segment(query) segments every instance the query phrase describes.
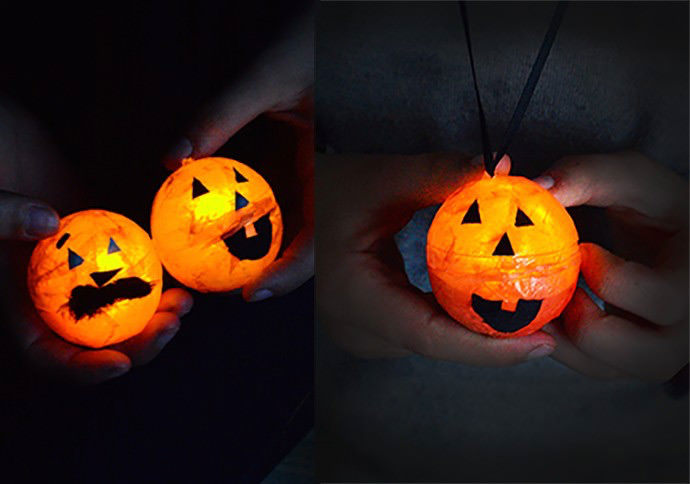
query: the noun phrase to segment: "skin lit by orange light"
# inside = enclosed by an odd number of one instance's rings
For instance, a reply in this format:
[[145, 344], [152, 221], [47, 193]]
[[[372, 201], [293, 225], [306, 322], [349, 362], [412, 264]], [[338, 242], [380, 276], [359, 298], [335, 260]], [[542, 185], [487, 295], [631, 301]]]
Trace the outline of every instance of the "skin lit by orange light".
[[[65, 339], [76, 344], [96, 348], [117, 343], [133, 336], [142, 331], [157, 309], [162, 289], [162, 268], [148, 234], [135, 223], [121, 215], [101, 210], [87, 210], [70, 215], [62, 219], [58, 233], [39, 242], [33, 251], [28, 270], [28, 286], [34, 305], [47, 325]], [[73, 290], [79, 286], [97, 287], [91, 275], [110, 271], [118, 271], [108, 282], [113, 283], [126, 278], [138, 278], [151, 285], [150, 293], [143, 297], [120, 299], [102, 308], [95, 314], [77, 319], [69, 308], [69, 300]], [[82, 260], [78, 266], [70, 268], [68, 262], [70, 250]], [[117, 251], [111, 244], [111, 239], [117, 245]]]
[[[256, 279], [278, 254], [283, 230], [280, 210], [270, 186], [257, 172], [239, 161], [224, 158], [214, 157], [196, 160], [189, 159], [164, 182], [154, 200], [151, 217], [152, 238], [164, 266], [173, 277], [185, 285], [203, 292], [216, 291], [227, 291], [241, 287]], [[234, 237], [244, 238], [246, 245], [266, 243], [266, 250], [248, 257], [234, 253], [226, 242]]]
[[[486, 175], [482, 179], [460, 188], [449, 197], [436, 214], [427, 238], [427, 262], [432, 289], [437, 300], [454, 319], [476, 332], [498, 337], [514, 337], [532, 333], [559, 315], [572, 296], [577, 282], [580, 260], [577, 231], [568, 213], [550, 193], [530, 180], [520, 177], [497, 175], [493, 177]], [[520, 300], [541, 301], [537, 315], [529, 324], [514, 332], [496, 331], [472, 307], [473, 295], [492, 301], [500, 301], [502, 310], [515, 311]], [[479, 210], [480, 222], [461, 223], [474, 203]], [[494, 255], [504, 237], [508, 240], [514, 255]], [[515, 224], [519, 209], [530, 224]]]

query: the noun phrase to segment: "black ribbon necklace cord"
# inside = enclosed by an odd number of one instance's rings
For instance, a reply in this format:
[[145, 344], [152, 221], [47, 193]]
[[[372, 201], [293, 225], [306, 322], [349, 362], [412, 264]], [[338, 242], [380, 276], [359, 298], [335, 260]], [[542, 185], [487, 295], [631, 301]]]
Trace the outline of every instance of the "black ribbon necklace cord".
[[509, 144], [517, 131], [531, 99], [554, 41], [568, 2], [560, 0], [557, 4], [548, 29], [516, 106], [509, 124], [504, 134], [501, 146], [494, 157], [492, 153], [485, 116], [480, 96], [472, 47], [466, 6], [464, 1], [458, 2], [464, 28], [474, 88], [477, 100], [485, 168], [486, 172], [493, 177], [497, 162], [506, 154]]

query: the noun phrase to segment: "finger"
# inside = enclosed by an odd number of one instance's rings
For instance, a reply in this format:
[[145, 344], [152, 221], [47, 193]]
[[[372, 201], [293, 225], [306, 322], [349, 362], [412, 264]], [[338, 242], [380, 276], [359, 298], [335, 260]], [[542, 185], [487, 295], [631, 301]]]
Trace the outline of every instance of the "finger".
[[579, 246], [582, 257], [581, 270], [587, 284], [595, 294], [605, 301], [659, 325], [670, 325], [678, 323], [687, 317], [687, 287], [682, 287], [683, 283], [670, 275], [635, 262], [622, 259], [596, 244], [584, 243]]
[[187, 314], [191, 311], [193, 304], [193, 296], [187, 291], [180, 288], [173, 288], [167, 290], [162, 293], [157, 312], [171, 312], [181, 317]]
[[593, 378], [602, 379], [612, 379], [624, 377], [624, 373], [617, 369], [593, 359], [578, 349], [573, 343], [568, 336], [562, 325], [562, 320], [555, 320], [542, 329], [552, 336], [556, 342], [556, 346], [554, 351], [550, 357], [577, 372]]
[[97, 383], [120, 376], [127, 372], [131, 367], [130, 359], [124, 354], [118, 351], [110, 349], [90, 350], [68, 343], [52, 334], [47, 333], [31, 343], [26, 350], [26, 354], [30, 362], [41, 369], [43, 373], [50, 374], [57, 378], [80, 384], [88, 384]]
[[313, 82], [313, 12], [310, 11], [299, 17], [271, 48], [254, 61], [253, 66], [231, 87], [209, 105], [199, 117], [194, 126], [178, 144], [168, 157], [167, 166], [173, 165], [172, 159], [180, 160], [189, 156], [196, 158], [210, 155], [223, 145], [233, 134], [260, 114], [267, 111], [282, 111], [294, 107], [298, 102], [302, 94]]
[[48, 205], [42, 201], [5, 191], [0, 191], [0, 239], [36, 240], [53, 234], [59, 229], [59, 218], [56, 212]]
[[596, 360], [642, 379], [659, 382], [669, 379], [687, 362], [687, 327], [682, 325], [671, 328], [647, 328], [628, 321], [620, 317], [603, 312], [588, 298], [583, 290], [578, 288], [571, 302], [563, 313], [564, 327], [569, 337], [580, 350]]
[[[519, 338], [500, 339], [492, 338], [472, 332], [450, 318], [432, 301], [413, 289], [404, 281], [397, 277], [372, 254], [354, 254], [339, 261], [340, 266], [331, 266], [334, 272], [317, 285], [317, 302], [339, 297], [347, 303], [347, 311], [334, 312], [331, 304], [321, 306], [326, 317], [333, 320], [328, 324], [355, 325], [367, 328], [382, 338], [412, 352], [433, 358], [456, 361], [479, 366], [505, 366], [544, 356], [552, 352], [556, 342], [551, 336], [542, 332]], [[330, 281], [342, 281], [332, 287]]]
[[180, 326], [180, 319], [176, 313], [163, 311], [155, 313], [151, 320], [142, 332], [126, 341], [112, 347], [129, 356], [133, 365], [142, 365], [147, 363], [155, 358], [175, 335], [178, 331]]
[[[243, 297], [248, 301], [253, 302], [258, 301], [277, 295], [283, 295], [301, 286], [314, 275], [314, 138], [313, 121], [302, 125], [293, 125], [297, 132], [299, 140], [296, 153], [297, 171], [300, 180], [302, 207], [302, 224], [299, 233], [286, 249], [280, 258], [272, 263], [257, 280], [243, 288]], [[313, 95], [305, 98], [302, 110], [313, 118]]]
[[305, 230], [298, 235], [293, 242], [285, 251], [282, 257], [271, 264], [258, 280], [248, 285], [243, 288], [243, 296], [246, 301], [254, 302], [266, 299], [270, 297], [283, 295], [301, 286], [314, 275], [314, 245], [313, 230]]
[[560, 161], [543, 176], [535, 180], [550, 191], [564, 206], [589, 205], [604, 207], [616, 207], [631, 208], [652, 219], [658, 219], [677, 226], [687, 226], [687, 183], [664, 167], [635, 152], [622, 152], [617, 154], [575, 156], [565, 158]]

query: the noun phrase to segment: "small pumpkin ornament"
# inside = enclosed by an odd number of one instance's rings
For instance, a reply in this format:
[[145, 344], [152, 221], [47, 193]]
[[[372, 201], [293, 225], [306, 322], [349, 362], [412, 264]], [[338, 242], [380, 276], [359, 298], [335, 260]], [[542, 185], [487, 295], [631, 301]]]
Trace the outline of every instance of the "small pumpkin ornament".
[[577, 232], [574, 223], [565, 209], [548, 191], [526, 178], [498, 174], [491, 177], [485, 173], [483, 178], [459, 188], [445, 201], [435, 216], [427, 236], [427, 262], [432, 289], [437, 301], [456, 320], [473, 331], [500, 338], [522, 336], [535, 332], [560, 314], [572, 296], [577, 282], [580, 263]]
[[46, 324], [59, 335], [70, 342], [94, 348], [99, 348], [123, 341], [141, 332], [153, 316], [160, 301], [162, 285], [162, 267], [148, 234], [134, 222], [119, 214], [102, 210], [86, 210], [69, 215], [61, 220], [59, 230], [56, 234], [40, 241], [33, 250], [28, 269], [28, 286], [33, 303]]
[[270, 186], [257, 172], [239, 161], [218, 157], [211, 157], [197, 160], [186, 159], [181, 166], [166, 179], [154, 199], [151, 217], [151, 228], [153, 241], [164, 266], [173, 277], [185, 285], [203, 292], [229, 291], [243, 286], [257, 278], [276, 257], [280, 247], [283, 229], [280, 210]]

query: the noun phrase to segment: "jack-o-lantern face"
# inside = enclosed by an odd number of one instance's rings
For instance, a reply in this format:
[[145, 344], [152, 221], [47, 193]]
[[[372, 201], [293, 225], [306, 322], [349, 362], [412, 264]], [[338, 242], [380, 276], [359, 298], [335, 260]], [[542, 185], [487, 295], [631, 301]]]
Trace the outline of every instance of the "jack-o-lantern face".
[[77, 344], [97, 348], [120, 342], [141, 332], [155, 312], [160, 300], [162, 285], [162, 268], [148, 234], [136, 224], [122, 215], [102, 210], [88, 210], [69, 215], [61, 220], [58, 233], [39, 242], [33, 251], [28, 270], [28, 287], [35, 306], [46, 323], [63, 338]]
[[243, 163], [225, 158], [207, 158], [196, 160], [188, 160], [163, 183], [154, 200], [151, 217], [152, 238], [163, 264], [172, 276], [185, 285], [204, 292], [232, 290], [243, 286], [255, 279], [277, 256], [282, 237], [281, 213], [271, 188], [260, 175]]
[[550, 193], [535, 183], [522, 177], [485, 175], [482, 179], [459, 189], [449, 197], [436, 214], [427, 237], [427, 262], [431, 285], [436, 298], [452, 317], [474, 331], [497, 337], [521, 336], [534, 332], [559, 315], [571, 297], [577, 282], [580, 260], [577, 231], [568, 213]]

